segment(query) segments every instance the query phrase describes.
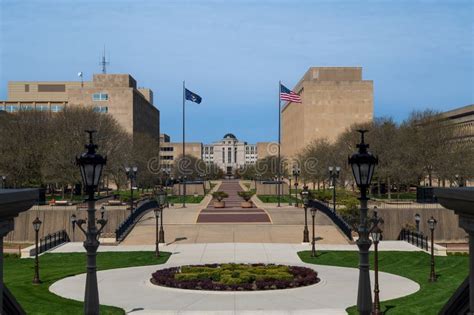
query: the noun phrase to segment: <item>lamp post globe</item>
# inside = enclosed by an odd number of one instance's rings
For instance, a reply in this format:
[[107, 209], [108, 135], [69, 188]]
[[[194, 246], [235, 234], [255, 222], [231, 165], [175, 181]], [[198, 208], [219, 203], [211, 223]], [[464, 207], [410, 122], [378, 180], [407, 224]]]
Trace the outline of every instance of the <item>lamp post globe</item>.
[[369, 269], [370, 265], [369, 260], [369, 249], [371, 245], [367, 223], [367, 214], [368, 210], [367, 205], [368, 199], [366, 194], [371, 182], [375, 167], [378, 163], [378, 159], [368, 151], [369, 145], [365, 143], [364, 135], [368, 130], [358, 130], [361, 135], [361, 142], [357, 145], [358, 151], [348, 158], [348, 162], [352, 170], [355, 181], [361, 192], [360, 201], [360, 208], [358, 233], [359, 237], [356, 243], [359, 249], [359, 280], [358, 287], [357, 308], [360, 314], [369, 315], [372, 309], [372, 302], [370, 278]]
[[158, 210], [159, 208], [161, 218], [160, 219], [159, 239], [157, 240], [161, 243], [165, 243], [165, 237], [163, 223], [163, 210], [167, 205], [167, 192], [162, 188], [164, 187], [160, 187], [160, 188], [157, 192], [155, 197], [158, 205]]
[[33, 284], [40, 284], [41, 282], [39, 275], [39, 250], [38, 246], [39, 240], [39, 232], [42, 222], [37, 216], [36, 218], [32, 223], [35, 233], [35, 264], [34, 273]]
[[74, 243], [75, 239], [75, 228], [77, 221], [77, 217], [74, 213], [73, 216], [72, 214], [70, 220], [72, 227], [72, 240]]
[[303, 243], [308, 243], [309, 241], [309, 232], [307, 222], [307, 210], [309, 206], [310, 198], [310, 193], [307, 186], [305, 185], [303, 188], [303, 189], [300, 194], [303, 202], [304, 210], [304, 216], [305, 222], [303, 234]]
[[85, 145], [86, 151], [76, 158], [76, 163], [79, 167], [81, 172], [82, 181], [88, 196], [87, 203], [88, 203], [87, 216], [87, 226], [85, 230], [82, 226], [86, 221], [81, 219], [76, 222], [81, 231], [85, 234], [86, 238], [84, 242], [84, 247], [87, 253], [87, 267], [86, 282], [84, 302], [84, 313], [90, 315], [99, 315], [99, 298], [97, 280], [97, 267], [96, 262], [97, 250], [100, 244], [98, 240], [100, 234], [107, 222], [104, 218], [96, 221], [101, 227], [97, 229], [95, 214], [96, 211], [94, 193], [98, 186], [103, 169], [106, 164], [107, 159], [100, 154], [96, 153], [97, 145], [93, 143], [93, 135], [96, 131], [86, 130], [89, 135], [89, 143]]

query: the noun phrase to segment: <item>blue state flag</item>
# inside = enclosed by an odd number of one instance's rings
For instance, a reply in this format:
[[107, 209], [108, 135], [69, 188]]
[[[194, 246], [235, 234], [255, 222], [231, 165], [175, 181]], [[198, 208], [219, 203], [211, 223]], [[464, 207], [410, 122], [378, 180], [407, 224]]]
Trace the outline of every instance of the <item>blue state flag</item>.
[[192, 92], [187, 89], [185, 89], [185, 99], [196, 103], [199, 104], [201, 103], [202, 99], [200, 96]]

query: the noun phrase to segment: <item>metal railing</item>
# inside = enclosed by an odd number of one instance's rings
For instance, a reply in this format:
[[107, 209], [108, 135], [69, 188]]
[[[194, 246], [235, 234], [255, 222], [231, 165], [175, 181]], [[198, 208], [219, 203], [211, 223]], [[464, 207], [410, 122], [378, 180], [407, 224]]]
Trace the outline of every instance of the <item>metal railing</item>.
[[422, 249], [428, 250], [429, 249], [429, 245], [428, 236], [426, 236], [422, 233], [421, 232], [411, 231], [407, 229], [402, 229], [399, 235], [399, 240], [403, 240], [408, 242]]
[[352, 229], [350, 225], [340, 216], [330, 208], [324, 203], [318, 200], [311, 200], [309, 204], [309, 208], [314, 208], [322, 212], [331, 219], [336, 226], [346, 235], [348, 239], [353, 240], [352, 233]]
[[134, 210], [118, 227], [115, 232], [117, 242], [123, 241], [128, 234], [133, 228], [135, 225], [145, 213], [152, 209], [157, 208], [157, 204], [155, 200], [147, 200], [142, 203], [136, 208]]
[[67, 242], [70, 242], [70, 238], [65, 230], [62, 230], [57, 232], [49, 234], [42, 238], [40, 240], [38, 249], [40, 254], [49, 250], [50, 249], [60, 245]]

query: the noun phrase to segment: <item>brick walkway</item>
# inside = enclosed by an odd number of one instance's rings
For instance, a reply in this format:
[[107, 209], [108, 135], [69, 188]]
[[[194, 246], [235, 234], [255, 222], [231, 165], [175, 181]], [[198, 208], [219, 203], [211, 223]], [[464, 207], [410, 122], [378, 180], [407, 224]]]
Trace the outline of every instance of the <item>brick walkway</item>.
[[224, 208], [214, 208], [212, 200], [209, 204], [207, 208], [202, 210], [199, 214], [196, 222], [199, 223], [272, 223], [268, 215], [263, 209], [257, 208], [241, 208], [241, 202], [244, 201], [238, 194], [238, 192], [243, 190], [238, 180], [228, 180], [223, 182], [218, 190], [226, 192], [229, 196], [228, 198], [224, 199], [226, 207]]

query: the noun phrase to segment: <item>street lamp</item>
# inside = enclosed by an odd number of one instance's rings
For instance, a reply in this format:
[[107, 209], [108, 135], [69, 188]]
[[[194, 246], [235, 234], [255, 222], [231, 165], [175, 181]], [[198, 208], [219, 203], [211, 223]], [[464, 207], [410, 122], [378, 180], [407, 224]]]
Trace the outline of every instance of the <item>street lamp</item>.
[[75, 214], [73, 214], [70, 219], [70, 220], [72, 227], [72, 241], [75, 242], [75, 226], [77, 222], [77, 218]]
[[298, 187], [299, 183], [298, 182], [298, 178], [300, 174], [300, 169], [298, 167], [294, 167], [293, 170], [293, 174], [295, 181], [294, 185], [295, 187], [295, 195], [296, 199], [295, 203], [295, 207], [298, 207]]
[[312, 246], [311, 257], [316, 257], [315, 244], [315, 217], [317, 210], [316, 208], [311, 208], [312, 222]]
[[130, 191], [131, 195], [130, 200], [130, 209], [132, 213], [133, 211], [133, 185], [137, 175], [138, 167], [134, 166], [132, 167], [125, 167], [126, 174], [128, 178], [130, 181]]
[[309, 241], [309, 233], [307, 223], [307, 209], [309, 205], [310, 197], [310, 193], [307, 186], [305, 185], [303, 188], [302, 192], [300, 193], [303, 201], [304, 210], [305, 218], [305, 222], [303, 234], [303, 241], [304, 243], [308, 243]]
[[160, 256], [159, 247], [159, 232], [158, 227], [159, 223], [160, 211], [159, 207], [154, 209], [155, 219], [155, 226], [156, 236], [155, 247], [155, 251], [156, 257], [158, 257]]
[[418, 213], [415, 214], [415, 216], [416, 230], [419, 234], [420, 230], [420, 227], [421, 215]]
[[333, 211], [336, 212], [336, 184], [337, 180], [339, 177], [341, 168], [339, 166], [333, 167], [334, 166], [329, 166], [329, 174], [333, 188]]
[[288, 204], [289, 206], [292, 205], [292, 195], [291, 191], [292, 187], [291, 180], [291, 175], [288, 176], [289, 184], [289, 200]]
[[6, 177], [4, 174], [2, 177], [2, 188], [5, 189], [6, 187]]
[[367, 190], [370, 185], [376, 164], [378, 163], [378, 159], [367, 150], [369, 145], [364, 142], [364, 134], [368, 130], [358, 130], [361, 134], [361, 143], [357, 145], [358, 152], [353, 154], [348, 160], [352, 170], [355, 181], [361, 192], [360, 201], [360, 223], [358, 229], [359, 237], [357, 241], [357, 245], [359, 249], [359, 278], [357, 304], [357, 308], [360, 314], [366, 315], [370, 314], [372, 307], [372, 301], [370, 284], [369, 263], [369, 249], [371, 245], [371, 241], [368, 237], [367, 216], [367, 204], [368, 200], [367, 195]]
[[161, 217], [158, 241], [160, 243], [165, 243], [165, 238], [163, 224], [163, 210], [167, 203], [167, 192], [161, 187], [157, 192], [155, 197], [157, 202]]
[[39, 252], [38, 244], [39, 242], [39, 232], [42, 222], [37, 216], [36, 219], [32, 222], [35, 233], [35, 266], [33, 284], [40, 284], [41, 282], [39, 275], [39, 256], [38, 258]]
[[76, 158], [76, 163], [80, 168], [82, 180], [88, 196], [87, 200], [88, 206], [87, 213], [87, 225], [86, 230], [81, 226], [86, 223], [84, 219], [77, 220], [77, 224], [80, 230], [85, 234], [86, 238], [84, 242], [84, 247], [87, 252], [87, 269], [84, 304], [84, 313], [90, 315], [99, 315], [99, 298], [97, 280], [97, 269], [96, 262], [97, 250], [100, 244], [98, 240], [98, 237], [108, 221], [102, 219], [96, 220], [101, 228], [97, 229], [95, 214], [96, 210], [95, 205], [94, 191], [98, 187], [103, 168], [106, 163], [106, 158], [96, 153], [97, 145], [93, 143], [93, 133], [96, 131], [86, 131], [89, 135], [89, 143], [84, 147], [88, 150]]
[[371, 235], [374, 245], [374, 271], [375, 271], [374, 275], [375, 279], [374, 280], [374, 302], [372, 311], [372, 315], [379, 315], [383, 314], [380, 309], [379, 289], [378, 270], [378, 244], [381, 238], [382, 232], [379, 226], [379, 224], [382, 220], [377, 217], [377, 213], [378, 212], [374, 211], [374, 216], [372, 220], [374, 224], [371, 230]]
[[431, 232], [431, 267], [429, 281], [433, 282], [437, 281], [437, 279], [435, 271], [434, 249], [434, 230], [437, 224], [437, 221], [432, 215], [431, 218], [427, 221], [429, 228]]
[[186, 188], [187, 180], [187, 176], [183, 176], [183, 190], [182, 203], [182, 207], [185, 208], [186, 208]]

